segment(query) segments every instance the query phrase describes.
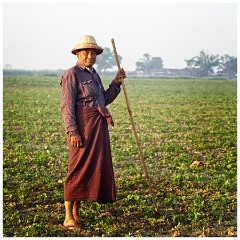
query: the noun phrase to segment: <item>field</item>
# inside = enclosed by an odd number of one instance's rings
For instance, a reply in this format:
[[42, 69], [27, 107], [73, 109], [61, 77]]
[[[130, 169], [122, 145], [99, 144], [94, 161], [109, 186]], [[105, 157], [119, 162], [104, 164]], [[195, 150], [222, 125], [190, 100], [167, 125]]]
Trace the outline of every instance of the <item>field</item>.
[[[125, 101], [123, 91], [109, 109], [115, 121], [115, 128], [110, 130], [111, 144], [117, 191], [117, 201], [107, 206], [92, 202], [82, 202], [80, 207], [82, 218], [81, 223], [84, 228], [80, 233], [64, 230], [62, 226], [64, 219], [63, 184], [67, 173], [68, 153], [63, 123], [60, 112], [60, 79], [52, 77], [4, 77], [3, 108], [3, 201], [3, 236], [30, 237], [73, 237], [79, 236], [90, 237], [94, 236], [117, 237], [139, 236], [160, 237], [237, 236], [237, 81], [198, 79], [126, 79], [126, 85], [137, 129], [159, 209], [159, 214], [155, 213], [152, 201], [142, 168]], [[205, 161], [209, 166], [190, 167], [193, 161]], [[106, 88], [112, 79], [102, 79]]]

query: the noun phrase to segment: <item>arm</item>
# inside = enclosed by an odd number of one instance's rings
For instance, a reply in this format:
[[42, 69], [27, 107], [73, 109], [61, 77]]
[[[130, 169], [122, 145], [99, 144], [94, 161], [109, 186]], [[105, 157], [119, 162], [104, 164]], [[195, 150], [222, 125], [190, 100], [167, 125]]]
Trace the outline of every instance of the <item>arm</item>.
[[120, 84], [117, 83], [113, 80], [109, 86], [109, 87], [105, 92], [104, 90], [105, 104], [106, 106], [112, 103], [120, 92]]
[[77, 94], [77, 88], [74, 73], [70, 70], [63, 75], [61, 82], [62, 91], [61, 92], [61, 111], [65, 126], [66, 132], [69, 136], [73, 135], [77, 135], [79, 134], [77, 128], [75, 112], [75, 105]]
[[114, 101], [117, 96], [120, 92], [120, 87], [122, 83], [122, 79], [126, 78], [126, 75], [124, 70], [122, 69], [116, 74], [115, 78], [109, 86], [109, 87], [104, 93], [105, 100], [105, 104], [106, 106]]
[[62, 91], [61, 94], [61, 112], [63, 117], [66, 130], [66, 132], [70, 138], [70, 142], [73, 147], [83, 147], [82, 139], [81, 138], [78, 132], [76, 121], [75, 108], [77, 93], [77, 87], [75, 77], [73, 72], [69, 71], [63, 75], [61, 82]]

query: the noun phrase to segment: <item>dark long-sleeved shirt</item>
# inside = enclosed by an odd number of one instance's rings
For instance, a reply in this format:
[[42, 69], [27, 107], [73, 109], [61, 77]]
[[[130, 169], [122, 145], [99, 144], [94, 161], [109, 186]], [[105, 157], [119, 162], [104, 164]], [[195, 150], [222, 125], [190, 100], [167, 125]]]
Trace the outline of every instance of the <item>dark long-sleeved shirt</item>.
[[61, 94], [61, 111], [64, 121], [66, 133], [70, 135], [75, 135], [79, 134], [77, 128], [75, 109], [76, 106], [87, 106], [92, 108], [96, 108], [99, 106], [106, 106], [114, 101], [114, 100], [120, 92], [120, 85], [113, 80], [109, 86], [109, 88], [105, 91], [103, 85], [99, 76], [95, 70], [91, 72], [87, 69], [78, 63], [76, 65], [65, 72], [62, 77], [61, 82], [62, 91]]

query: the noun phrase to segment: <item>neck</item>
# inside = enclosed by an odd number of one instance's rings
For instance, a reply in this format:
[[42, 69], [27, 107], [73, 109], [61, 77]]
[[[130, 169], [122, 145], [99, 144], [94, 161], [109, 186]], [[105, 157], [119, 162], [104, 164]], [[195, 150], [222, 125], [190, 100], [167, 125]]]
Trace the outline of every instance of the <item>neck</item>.
[[78, 61], [78, 63], [82, 68], [86, 68], [88, 71], [92, 72], [93, 71], [93, 67], [87, 67], [82, 64]]
[[92, 73], [93, 72], [93, 68], [91, 67], [85, 67], [88, 71]]

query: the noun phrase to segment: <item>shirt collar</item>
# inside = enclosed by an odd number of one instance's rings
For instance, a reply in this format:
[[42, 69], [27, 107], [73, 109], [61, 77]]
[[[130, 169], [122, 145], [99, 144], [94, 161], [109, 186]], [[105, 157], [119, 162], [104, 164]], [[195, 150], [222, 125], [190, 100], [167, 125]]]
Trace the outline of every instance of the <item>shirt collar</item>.
[[96, 72], [94, 68], [90, 69], [84, 66], [78, 62], [77, 61], [77, 65], [83, 72], [86, 68], [87, 71], [91, 73]]

